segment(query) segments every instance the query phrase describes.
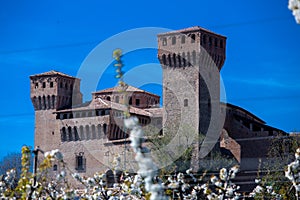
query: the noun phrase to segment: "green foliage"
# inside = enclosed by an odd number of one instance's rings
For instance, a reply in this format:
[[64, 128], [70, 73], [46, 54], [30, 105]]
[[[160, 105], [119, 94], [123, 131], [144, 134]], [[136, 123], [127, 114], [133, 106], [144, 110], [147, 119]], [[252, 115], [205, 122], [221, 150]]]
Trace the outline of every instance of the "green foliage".
[[[295, 191], [291, 189], [292, 185], [290, 181], [285, 177], [284, 170], [286, 165], [291, 162], [294, 158], [294, 153], [299, 146], [300, 145], [298, 136], [277, 136], [272, 139], [269, 151], [268, 156], [267, 162], [262, 163], [261, 169], [259, 172], [258, 177], [262, 179], [262, 186], [272, 186], [275, 192], [283, 196], [282, 198], [287, 200], [291, 199], [291, 200], [295, 199]], [[268, 194], [263, 193], [260, 197], [268, 198]]]

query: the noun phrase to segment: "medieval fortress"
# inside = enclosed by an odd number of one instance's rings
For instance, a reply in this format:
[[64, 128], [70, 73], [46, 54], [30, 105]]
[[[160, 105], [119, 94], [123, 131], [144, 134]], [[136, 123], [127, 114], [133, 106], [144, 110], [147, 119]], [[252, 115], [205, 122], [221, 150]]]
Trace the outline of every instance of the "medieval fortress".
[[[118, 87], [93, 92], [91, 101], [83, 103], [80, 88], [80, 79], [55, 71], [48, 72], [30, 76], [31, 86], [31, 98], [35, 111], [35, 145], [46, 151], [54, 149], [58, 149], [64, 154], [64, 158], [71, 170], [89, 176], [99, 171], [105, 171], [110, 165], [114, 156], [118, 154], [122, 156], [122, 167], [129, 171], [135, 168], [134, 156], [129, 146], [128, 136], [130, 132], [123, 126], [123, 112], [126, 108], [121, 102], [128, 101], [130, 108], [130, 114], [138, 117], [141, 125], [145, 127], [150, 125], [158, 130], [158, 137], [173, 136], [179, 141], [183, 141], [182, 134], [188, 139], [192, 138], [191, 142], [188, 141], [185, 145], [193, 147], [191, 163], [194, 170], [198, 170], [200, 160], [207, 156], [212, 148], [227, 151], [239, 162], [244, 170], [257, 169], [258, 159], [266, 157], [269, 144], [268, 136], [274, 136], [285, 132], [269, 126], [262, 120], [250, 112], [232, 104], [220, 102], [220, 71], [224, 63], [226, 55], [226, 37], [197, 26], [189, 28], [165, 33], [158, 34], [158, 56], [163, 72], [163, 108], [159, 107], [160, 97], [156, 95], [132, 86], [127, 87], [125, 96]], [[200, 133], [206, 136], [204, 142], [200, 143], [198, 137]], [[58, 171], [59, 165], [54, 163], [53, 172]], [[168, 150], [174, 150], [175, 142]]]

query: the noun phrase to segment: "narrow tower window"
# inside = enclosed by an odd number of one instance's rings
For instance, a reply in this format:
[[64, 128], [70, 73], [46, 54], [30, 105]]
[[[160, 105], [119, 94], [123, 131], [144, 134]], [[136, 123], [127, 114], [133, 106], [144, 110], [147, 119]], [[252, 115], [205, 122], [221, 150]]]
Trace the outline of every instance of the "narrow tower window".
[[176, 43], [176, 37], [174, 35], [172, 38], [172, 45], [175, 45]]
[[162, 45], [165, 46], [167, 45], [167, 39], [165, 38], [163, 38]]
[[202, 41], [205, 46], [206, 44], [206, 39], [207, 41], [206, 35], [203, 35]]
[[164, 54], [163, 53], [162, 58], [163, 64], [166, 65], [166, 55]]
[[223, 48], [223, 40], [220, 40], [220, 48]]
[[192, 34], [191, 37], [191, 43], [195, 43], [195, 34]]
[[140, 104], [140, 99], [136, 99], [136, 106], [139, 106]]
[[76, 165], [75, 169], [78, 171], [85, 171], [86, 165], [86, 160], [84, 156], [84, 152], [80, 152], [80, 153], [76, 155], [75, 162], [75, 167]]
[[188, 99], [184, 99], [184, 107], [187, 107], [188, 105]]
[[184, 44], [185, 42], [185, 35], [182, 35], [181, 38], [181, 43]]

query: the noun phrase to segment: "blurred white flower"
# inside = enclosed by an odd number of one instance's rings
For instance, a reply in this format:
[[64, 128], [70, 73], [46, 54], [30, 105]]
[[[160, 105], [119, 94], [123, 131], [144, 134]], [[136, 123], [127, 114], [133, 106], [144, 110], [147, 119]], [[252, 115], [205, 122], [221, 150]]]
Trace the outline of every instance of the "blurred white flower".
[[292, 12], [294, 16], [297, 23], [300, 24], [300, 0], [289, 0], [288, 7]]

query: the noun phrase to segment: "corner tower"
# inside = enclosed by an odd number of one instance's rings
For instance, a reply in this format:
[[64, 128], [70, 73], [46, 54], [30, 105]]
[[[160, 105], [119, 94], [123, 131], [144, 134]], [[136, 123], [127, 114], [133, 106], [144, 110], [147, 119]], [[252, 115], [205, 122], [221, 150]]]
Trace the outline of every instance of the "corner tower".
[[[198, 140], [198, 134], [210, 135], [209, 131], [219, 131], [221, 125], [218, 124], [220, 109], [219, 105], [220, 101], [220, 72], [225, 60], [226, 37], [196, 26], [190, 28], [164, 33], [158, 35], [158, 58], [163, 69], [163, 103], [164, 113], [163, 117], [164, 123], [163, 134], [182, 135], [186, 135], [187, 138], [192, 135], [196, 134]], [[196, 159], [203, 156], [199, 155], [200, 147], [199, 143], [194, 139], [194, 144], [197, 152]], [[210, 123], [213, 119], [214, 123]], [[183, 138], [178, 140], [183, 141]]]
[[59, 110], [70, 108], [74, 105], [82, 103], [82, 95], [80, 92], [80, 79], [55, 71], [52, 71], [44, 73], [30, 76], [31, 85], [30, 83], [31, 91], [30, 95], [35, 111], [35, 138], [34, 145], [39, 146], [44, 150], [49, 150], [57, 148], [60, 143], [60, 133], [57, 129], [56, 120], [56, 115], [53, 114], [54, 111]]

